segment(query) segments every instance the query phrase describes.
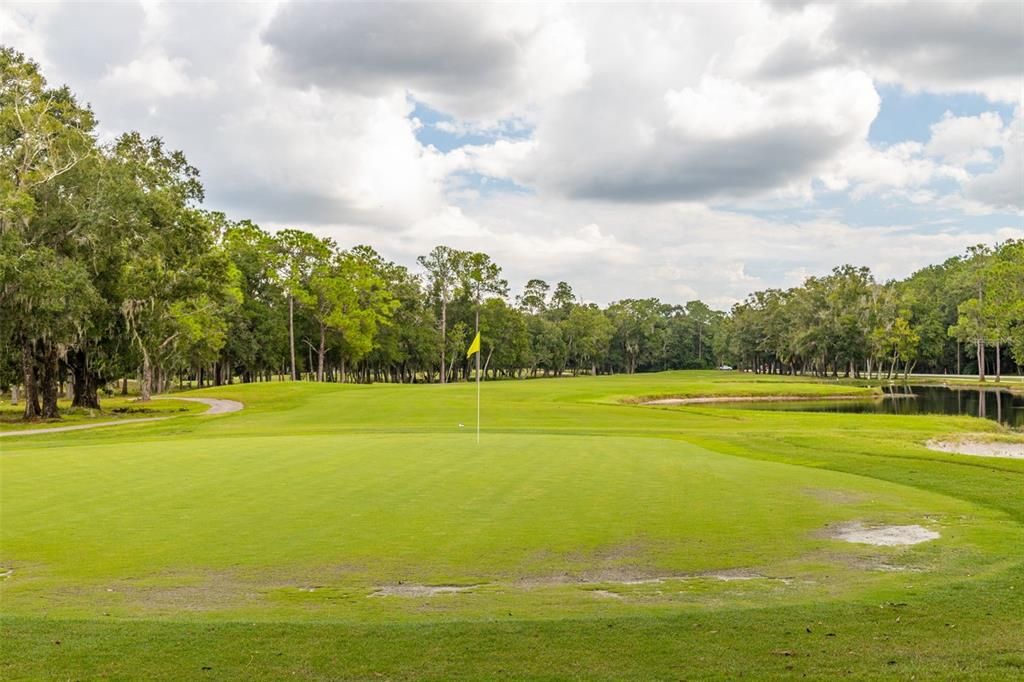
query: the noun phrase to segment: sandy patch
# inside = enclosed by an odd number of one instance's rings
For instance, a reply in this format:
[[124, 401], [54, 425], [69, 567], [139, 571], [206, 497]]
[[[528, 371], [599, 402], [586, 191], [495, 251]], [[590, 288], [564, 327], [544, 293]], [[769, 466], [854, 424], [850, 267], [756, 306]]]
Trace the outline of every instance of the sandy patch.
[[871, 498], [865, 493], [844, 490], [820, 488], [804, 488], [800, 492], [805, 495], [821, 502], [828, 504], [854, 504], [864, 502]]
[[625, 597], [622, 595], [612, 591], [597, 589], [590, 592], [595, 596], [600, 598], [609, 599], [621, 600]]
[[517, 582], [516, 586], [522, 589], [530, 589], [564, 585], [588, 586], [593, 585], [619, 585], [623, 586], [658, 585], [672, 581], [712, 580], [725, 581], [769, 580], [788, 583], [790, 579], [769, 576], [747, 569], [740, 568], [705, 572], [668, 575], [631, 574], [626, 571], [609, 571], [576, 576], [564, 575], [544, 577], [525, 578]]
[[940, 534], [917, 524], [909, 525], [867, 526], [859, 522], [853, 522], [838, 526], [831, 532], [830, 537], [852, 543], [880, 546], [901, 546], [912, 545], [938, 539]]
[[241, 402], [225, 399], [203, 398], [191, 398], [172, 396], [161, 396], [161, 398], [196, 402], [208, 405], [209, 409], [202, 414], [207, 415], [215, 415], [236, 412], [242, 410], [244, 406]]
[[379, 586], [368, 596], [377, 597], [397, 596], [402, 597], [431, 597], [446, 594], [453, 594], [470, 592], [482, 586], [481, 584], [467, 585], [433, 585], [411, 584], [402, 583], [394, 585]]
[[701, 404], [731, 402], [785, 402], [808, 401], [855, 400], [871, 399], [877, 396], [870, 394], [861, 394], [858, 395], [796, 396], [792, 395], [778, 396], [716, 396], [673, 398], [666, 398], [644, 401], [639, 404], [648, 406], [669, 405]]
[[931, 450], [955, 454], [1016, 459], [1024, 459], [1024, 443], [966, 440], [946, 441], [933, 440], [929, 441], [924, 446]]

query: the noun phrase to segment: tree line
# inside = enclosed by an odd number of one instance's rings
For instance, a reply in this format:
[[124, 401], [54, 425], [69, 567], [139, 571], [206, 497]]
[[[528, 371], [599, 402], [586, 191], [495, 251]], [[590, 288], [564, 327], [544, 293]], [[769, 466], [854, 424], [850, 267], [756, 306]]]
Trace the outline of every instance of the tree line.
[[1024, 240], [1010, 240], [992, 247], [974, 246], [963, 255], [917, 271], [905, 280], [877, 283], [867, 267], [838, 266], [828, 276], [807, 278], [802, 286], [788, 290], [770, 289], [752, 293], [745, 301], [733, 307], [722, 331], [720, 352], [756, 372], [885, 378], [906, 377], [915, 370], [936, 373], [976, 373], [982, 381], [991, 373], [998, 381], [1004, 372], [1019, 372], [1024, 363]]
[[142, 401], [185, 381], [199, 385], [284, 380], [347, 382], [453, 382], [472, 376], [464, 351], [478, 329], [482, 332], [481, 368], [485, 379], [709, 368], [728, 361], [758, 372], [873, 374], [924, 367], [960, 370], [961, 346], [973, 344], [979, 359], [994, 347], [996, 371], [1022, 361], [1022, 242], [1007, 242], [919, 272], [903, 282], [875, 283], [868, 269], [846, 266], [793, 290], [757, 292], [726, 314], [697, 301], [675, 306], [654, 298], [621, 300], [604, 307], [582, 301], [568, 283], [531, 279], [515, 294], [489, 255], [440, 245], [418, 258], [415, 271], [390, 261], [365, 244], [346, 248], [327, 238], [291, 228], [271, 234], [253, 223], [203, 209], [200, 176], [181, 151], [169, 150], [159, 138], [128, 132], [105, 144], [97, 139], [95, 115], [65, 87], [50, 88], [35, 63], [7, 47], [0, 50], [0, 389], [22, 395], [25, 419], [59, 418], [58, 398], [66, 393], [73, 407], [99, 409], [101, 393], [127, 392], [129, 380], [137, 380]]

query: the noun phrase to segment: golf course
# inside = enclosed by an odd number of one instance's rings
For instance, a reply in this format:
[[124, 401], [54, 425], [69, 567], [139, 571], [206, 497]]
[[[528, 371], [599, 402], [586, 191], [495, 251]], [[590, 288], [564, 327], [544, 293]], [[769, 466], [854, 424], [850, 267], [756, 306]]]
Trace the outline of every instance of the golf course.
[[236, 412], [204, 415], [200, 404], [159, 400], [165, 419], [0, 439], [0, 605], [0, 678], [17, 679], [167, 679], [736, 678], [813, 677], [1006, 679], [1024, 675], [1024, 460], [934, 452], [927, 441], [966, 434], [1018, 438], [990, 420], [940, 415], [832, 414], [717, 407], [713, 402], [642, 404], [664, 398], [871, 396], [877, 389], [858, 383], [713, 371], [676, 372], [483, 383], [481, 442], [475, 436], [476, 387], [472, 384], [366, 385], [276, 381], [181, 392], [179, 397], [232, 400], [245, 406]]

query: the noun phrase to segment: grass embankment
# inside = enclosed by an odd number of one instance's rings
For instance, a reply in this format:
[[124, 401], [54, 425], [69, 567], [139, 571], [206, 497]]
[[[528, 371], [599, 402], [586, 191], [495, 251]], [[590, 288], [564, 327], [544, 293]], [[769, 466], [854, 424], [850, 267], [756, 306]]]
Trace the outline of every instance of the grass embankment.
[[[621, 404], [630, 397], [717, 395], [824, 395], [852, 392], [849, 386], [695, 371], [642, 376], [485, 384], [483, 443], [474, 445], [475, 387], [272, 384], [226, 387], [194, 394], [242, 400], [245, 411], [212, 419], [180, 419], [105, 430], [4, 439], [0, 563], [3, 621], [1, 676], [22, 677], [184, 677], [333, 679], [339, 677], [715, 677], [802, 675], [1006, 677], [1024, 670], [1019, 614], [1024, 610], [1024, 462], [965, 457], [927, 451], [924, 441], [962, 431], [997, 432], [997, 425], [969, 418], [762, 412], [699, 405], [667, 409]], [[850, 522], [922, 525], [941, 534], [939, 540], [908, 547], [856, 545], [830, 538], [830, 528]]]

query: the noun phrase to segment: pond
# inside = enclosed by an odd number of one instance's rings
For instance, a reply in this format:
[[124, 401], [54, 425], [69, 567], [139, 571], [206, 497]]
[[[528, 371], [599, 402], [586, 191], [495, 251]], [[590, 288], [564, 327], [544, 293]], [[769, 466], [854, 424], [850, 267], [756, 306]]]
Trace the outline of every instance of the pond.
[[728, 406], [745, 409], [760, 409], [820, 412], [898, 414], [908, 415], [927, 414], [968, 415], [991, 419], [1012, 427], [1024, 428], [1024, 395], [1014, 394], [1004, 389], [991, 389], [950, 388], [939, 386], [898, 386], [885, 388], [886, 396], [879, 399], [861, 400], [805, 401], [742, 403], [722, 403], [717, 406]]

